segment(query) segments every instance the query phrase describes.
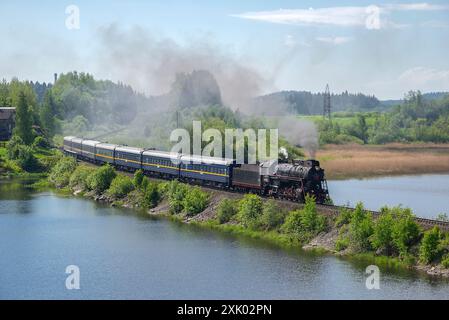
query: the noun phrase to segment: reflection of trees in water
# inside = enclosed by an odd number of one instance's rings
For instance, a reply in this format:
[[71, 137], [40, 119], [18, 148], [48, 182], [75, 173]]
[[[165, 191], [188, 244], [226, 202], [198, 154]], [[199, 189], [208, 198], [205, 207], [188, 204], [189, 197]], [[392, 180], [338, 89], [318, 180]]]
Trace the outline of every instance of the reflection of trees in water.
[[6, 181], [0, 182], [0, 200], [31, 200], [31, 192], [30, 194], [31, 189], [28, 185], [33, 182], [22, 180], [18, 181]]

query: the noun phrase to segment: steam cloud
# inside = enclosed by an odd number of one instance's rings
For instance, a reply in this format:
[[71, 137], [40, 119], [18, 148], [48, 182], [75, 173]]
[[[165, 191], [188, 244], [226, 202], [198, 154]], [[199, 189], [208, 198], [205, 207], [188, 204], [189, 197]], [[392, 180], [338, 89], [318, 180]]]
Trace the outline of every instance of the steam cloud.
[[129, 30], [122, 30], [114, 25], [99, 29], [99, 61], [98, 66], [104, 75], [104, 70], [108, 70], [108, 77], [128, 83], [134, 88], [147, 94], [156, 95], [163, 94], [168, 92], [178, 73], [190, 73], [196, 70], [206, 70], [213, 74], [219, 84], [224, 104], [234, 109], [242, 110], [248, 107], [254, 97], [259, 95], [271, 86], [257, 71], [222, 53], [222, 51], [203, 41], [193, 41], [189, 46], [182, 46], [170, 39], [158, 39], [142, 28], [136, 27]]
[[280, 135], [284, 136], [289, 142], [297, 146], [299, 145], [305, 149], [308, 154], [310, 158], [315, 158], [316, 152], [318, 148], [319, 144], [318, 140], [319, 136], [317, 129], [314, 123], [310, 121], [304, 120], [296, 119], [291, 116], [289, 117], [281, 117], [279, 120], [279, 131]]

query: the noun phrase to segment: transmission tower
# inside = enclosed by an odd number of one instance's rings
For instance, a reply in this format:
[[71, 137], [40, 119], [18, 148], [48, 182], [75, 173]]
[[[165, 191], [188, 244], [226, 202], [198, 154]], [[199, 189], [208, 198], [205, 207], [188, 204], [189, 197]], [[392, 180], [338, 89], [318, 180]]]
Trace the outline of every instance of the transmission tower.
[[329, 87], [329, 86], [327, 83], [324, 95], [323, 114], [323, 118], [328, 118], [330, 121], [331, 117], [331, 97]]

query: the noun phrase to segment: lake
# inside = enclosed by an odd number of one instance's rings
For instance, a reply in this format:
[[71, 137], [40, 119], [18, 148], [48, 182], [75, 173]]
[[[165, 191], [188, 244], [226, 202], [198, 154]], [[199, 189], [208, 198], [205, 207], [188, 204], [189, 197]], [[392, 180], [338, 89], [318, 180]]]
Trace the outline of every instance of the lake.
[[[2, 181], [0, 185], [0, 299], [350, 299], [449, 299], [449, 283], [442, 279], [431, 278], [409, 271], [398, 271], [381, 268], [380, 290], [368, 290], [365, 285], [367, 264], [339, 258], [329, 255], [307, 253], [299, 250], [284, 250], [260, 241], [227, 235], [214, 231], [161, 219], [151, 218], [133, 211], [108, 207], [85, 199], [58, 196], [51, 192], [34, 193], [21, 183]], [[70, 265], [76, 265], [80, 272], [80, 290], [70, 290], [66, 288], [66, 268]]]
[[417, 216], [428, 218], [434, 218], [440, 213], [445, 213], [449, 215], [449, 174], [442, 174], [440, 175], [426, 175], [386, 177], [366, 179], [359, 179], [328, 181], [329, 190], [331, 197], [336, 205], [346, 205], [355, 206], [357, 202], [362, 201], [366, 208], [372, 210], [379, 210], [383, 205], [395, 206], [400, 205], [411, 208]]

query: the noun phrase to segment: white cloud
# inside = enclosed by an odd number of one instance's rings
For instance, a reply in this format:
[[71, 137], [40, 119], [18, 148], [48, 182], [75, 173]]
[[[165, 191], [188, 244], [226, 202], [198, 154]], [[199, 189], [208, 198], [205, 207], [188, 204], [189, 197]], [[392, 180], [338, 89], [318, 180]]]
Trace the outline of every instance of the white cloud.
[[449, 70], [438, 70], [433, 68], [423, 67], [420, 66], [409, 69], [405, 71], [398, 77], [398, 81], [404, 86], [410, 89], [419, 89], [423, 91], [449, 91]]
[[405, 4], [388, 4], [383, 6], [388, 10], [397, 11], [433, 11], [448, 10], [449, 6], [447, 5], [438, 5], [426, 3], [409, 3]]
[[322, 42], [335, 45], [338, 45], [346, 43], [352, 40], [352, 38], [348, 37], [317, 37], [316, 40]]
[[334, 8], [306, 9], [298, 9], [286, 10], [282, 9], [274, 11], [251, 12], [234, 15], [232, 16], [247, 19], [276, 23], [287, 24], [302, 24], [306, 25], [319, 24], [327, 24], [345, 26], [362, 26], [365, 24], [366, 14], [365, 7], [332, 7]]
[[449, 10], [449, 6], [443, 5], [436, 5], [425, 3], [410, 3], [406, 4], [390, 4], [379, 6], [354, 6], [301, 9], [282, 9], [270, 11], [249, 12], [245, 13], [232, 15], [234, 17], [245, 19], [275, 23], [282, 24], [305, 25], [331, 25], [347, 27], [365, 27], [368, 29], [377, 29], [389, 27], [395, 27], [399, 25], [387, 20], [384, 16], [393, 11], [426, 11]]

